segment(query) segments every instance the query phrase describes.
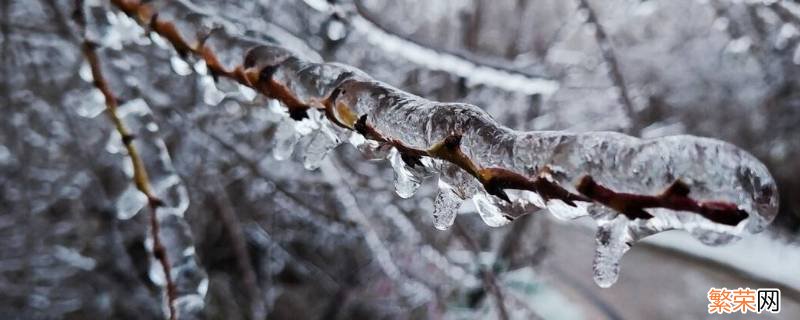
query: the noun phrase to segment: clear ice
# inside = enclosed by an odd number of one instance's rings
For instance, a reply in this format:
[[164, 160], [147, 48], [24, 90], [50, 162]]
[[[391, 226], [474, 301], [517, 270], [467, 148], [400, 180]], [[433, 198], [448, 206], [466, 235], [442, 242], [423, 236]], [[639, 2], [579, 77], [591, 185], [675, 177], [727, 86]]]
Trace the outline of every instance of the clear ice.
[[[165, 204], [156, 209], [156, 218], [160, 225], [160, 238], [166, 250], [171, 266], [171, 275], [177, 290], [176, 306], [180, 319], [200, 319], [204, 308], [205, 289], [202, 287], [207, 285], [206, 273], [198, 263], [194, 250], [190, 227], [183, 216], [189, 205], [189, 199], [187, 191], [176, 171], [164, 142], [160, 137], [152, 111], [143, 99], [134, 99], [120, 106], [118, 110], [118, 115], [131, 132], [136, 133], [133, 143], [144, 163], [153, 191]], [[119, 219], [130, 219], [147, 206], [147, 198], [132, 184], [118, 197], [116, 203], [117, 215]], [[162, 287], [162, 293], [166, 290], [163, 269], [157, 259], [153, 258], [150, 262], [149, 276], [152, 282]], [[117, 132], [113, 131], [108, 142], [118, 144], [112, 149], [124, 164], [122, 168], [130, 168], [130, 160]], [[146, 244], [152, 255], [153, 245], [152, 232], [148, 229]], [[125, 171], [130, 178], [133, 174], [132, 168]]]
[[[605, 287], [614, 283], [622, 256], [635, 242], [648, 235], [667, 230], [680, 229], [709, 245], [720, 245], [737, 239], [745, 232], [760, 232], [777, 214], [778, 193], [775, 183], [764, 165], [745, 151], [722, 141], [691, 136], [672, 136], [654, 139], [640, 139], [613, 132], [570, 133], [566, 132], [520, 132], [500, 126], [484, 111], [474, 105], [429, 101], [372, 79], [356, 69], [340, 65], [309, 62], [290, 56], [270, 57], [263, 53], [257, 59], [281, 59], [287, 62], [275, 73], [275, 79], [284, 82], [303, 101], [326, 98], [337, 88], [341, 90], [335, 101], [350, 107], [356, 115], [367, 115], [367, 122], [383, 135], [413, 148], [426, 150], [455, 132], [462, 134], [461, 150], [481, 168], [500, 167], [533, 178], [546, 170], [553, 181], [573, 193], [577, 193], [574, 186], [585, 174], [593, 177], [600, 184], [618, 192], [657, 195], [679, 178], [690, 186], [692, 199], [730, 202], [747, 212], [750, 216], [736, 227], [715, 223], [695, 213], [661, 209], [646, 209], [655, 217], [648, 220], [631, 220], [595, 203], [578, 202], [575, 207], [554, 199], [546, 200], [535, 193], [527, 191], [512, 192], [514, 204], [510, 205], [486, 192], [477, 180], [458, 167], [426, 160], [423, 169], [410, 168], [395, 149], [390, 152], [389, 159], [394, 171], [396, 193], [402, 197], [411, 197], [427, 175], [438, 173], [440, 177], [440, 190], [434, 202], [434, 227], [445, 230], [452, 224], [462, 200], [471, 198], [484, 222], [493, 227], [505, 225], [514, 217], [539, 208], [546, 208], [559, 219], [573, 219], [589, 216], [598, 224], [597, 240], [598, 248], [594, 265], [596, 283]], [[333, 136], [319, 130], [306, 148], [306, 168], [312, 168], [335, 145]], [[385, 145], [351, 136], [351, 142], [369, 158], [382, 158], [372, 153]], [[267, 53], [279, 50], [262, 50]]]
[[433, 215], [434, 227], [440, 230], [447, 230], [452, 226], [454, 222], [462, 201], [450, 186], [440, 181], [439, 186], [439, 190], [435, 198], [434, 203]]
[[[334, 63], [321, 63], [318, 55], [293, 42], [277, 43], [244, 39], [238, 40], [224, 32], [210, 34], [208, 43], [225, 43], [214, 48], [219, 57], [239, 56], [258, 45], [250, 54], [254, 66], [279, 65], [272, 78], [286, 86], [300, 100], [313, 107], [339, 89], [335, 102], [348, 106], [354, 114], [367, 117], [367, 122], [384, 136], [414, 148], [426, 150], [455, 132], [462, 135], [460, 150], [480, 168], [500, 167], [531, 178], [547, 172], [552, 181], [573, 193], [577, 193], [574, 186], [584, 176], [589, 175], [598, 183], [619, 192], [656, 196], [679, 178], [689, 186], [692, 199], [728, 202], [747, 212], [749, 217], [737, 226], [718, 224], [694, 213], [661, 209], [646, 209], [655, 218], [631, 220], [598, 204], [581, 202], [571, 206], [559, 200], [547, 200], [531, 191], [511, 191], [513, 206], [488, 194], [476, 179], [457, 167], [425, 159], [422, 175], [415, 175], [394, 150], [389, 156], [395, 175], [397, 193], [404, 197], [411, 196], [422, 181], [418, 177], [439, 173], [440, 189], [434, 202], [434, 227], [445, 230], [452, 224], [461, 202], [468, 198], [473, 200], [482, 219], [490, 226], [501, 226], [511, 217], [545, 207], [559, 219], [574, 219], [587, 216], [597, 222], [597, 251], [594, 265], [595, 279], [600, 286], [607, 287], [616, 281], [621, 257], [631, 246], [644, 237], [667, 230], [680, 229], [709, 245], [720, 245], [736, 240], [746, 232], [760, 232], [777, 214], [778, 196], [776, 184], [764, 165], [745, 151], [722, 141], [683, 135], [649, 139], [641, 139], [613, 132], [595, 132], [579, 133], [539, 131], [521, 132], [501, 126], [484, 111], [473, 105], [432, 101], [407, 93], [375, 80], [356, 68]], [[303, 137], [305, 167], [315, 169], [327, 153], [341, 141], [348, 140], [371, 159], [383, 159], [388, 148], [380, 143], [351, 136], [344, 137], [325, 120], [296, 121], [284, 117], [275, 134], [275, 158], [284, 159], [291, 155], [294, 145]], [[213, 105], [225, 97], [207, 76], [204, 80], [204, 101]]]

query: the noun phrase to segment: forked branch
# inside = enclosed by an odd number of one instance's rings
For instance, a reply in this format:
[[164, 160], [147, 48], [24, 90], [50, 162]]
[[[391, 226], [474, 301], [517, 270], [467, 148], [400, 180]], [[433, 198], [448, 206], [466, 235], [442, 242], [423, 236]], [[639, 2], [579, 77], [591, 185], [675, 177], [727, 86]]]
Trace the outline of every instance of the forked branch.
[[[157, 216], [157, 209], [163, 205], [163, 201], [153, 193], [147, 171], [137, 149], [133, 143], [135, 136], [127, 127], [118, 114], [118, 100], [112, 91], [102, 71], [100, 59], [96, 50], [97, 45], [86, 37], [86, 33], [82, 30], [83, 38], [82, 51], [90, 67], [94, 86], [101, 92], [104, 97], [106, 108], [106, 113], [119, 135], [132, 163], [133, 171], [133, 183], [140, 192], [146, 196], [149, 210], [150, 230], [153, 241], [153, 254], [161, 266], [165, 277], [166, 297], [169, 310], [169, 320], [175, 320], [177, 315], [175, 306], [176, 294], [176, 288], [172, 279], [170, 262], [160, 236], [160, 226]], [[80, 28], [85, 30], [85, 19], [81, 0], [77, 2], [75, 17]]]

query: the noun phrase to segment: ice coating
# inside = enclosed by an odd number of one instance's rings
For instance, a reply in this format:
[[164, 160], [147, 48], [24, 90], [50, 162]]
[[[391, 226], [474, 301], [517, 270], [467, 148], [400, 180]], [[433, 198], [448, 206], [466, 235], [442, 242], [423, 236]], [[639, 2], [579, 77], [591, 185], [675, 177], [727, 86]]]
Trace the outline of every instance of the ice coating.
[[[721, 141], [690, 136], [676, 136], [645, 140], [611, 132], [570, 133], [566, 132], [520, 132], [501, 126], [480, 108], [467, 104], [435, 102], [407, 93], [375, 80], [352, 67], [306, 59], [275, 43], [231, 41], [214, 48], [216, 56], [230, 57], [245, 51], [241, 66], [258, 74], [257, 90], [282, 102], [293, 116], [283, 121], [296, 121], [308, 116], [308, 111], [324, 110], [326, 119], [321, 121], [338, 137], [344, 129], [356, 130], [356, 118], [373, 131], [373, 144], [365, 141], [354, 143], [370, 153], [381, 148], [381, 144], [393, 146], [397, 150], [416, 150], [417, 155], [405, 159], [393, 157], [393, 165], [400, 178], [408, 178], [400, 168], [422, 166], [416, 170], [439, 173], [440, 191], [434, 203], [434, 225], [442, 230], [451, 225], [461, 201], [473, 198], [483, 219], [490, 225], [503, 225], [501, 218], [510, 220], [535, 207], [544, 207], [561, 219], [572, 219], [588, 216], [598, 223], [597, 243], [598, 247], [594, 265], [596, 283], [607, 287], [617, 279], [620, 258], [630, 246], [645, 236], [671, 229], [685, 230], [707, 244], [723, 244], [739, 238], [745, 231], [757, 232], [763, 229], [777, 214], [778, 193], [775, 183], [764, 165], [743, 150]], [[711, 210], [747, 214], [744, 222], [724, 223], [699, 213]], [[306, 145], [316, 164], [331, 146], [344, 139], [323, 135], [329, 143]], [[649, 204], [629, 212], [621, 212], [613, 207], [626, 209], [626, 204], [618, 201], [636, 199]], [[401, 195], [409, 196], [416, 188], [401, 181]], [[515, 191], [522, 183], [533, 184], [535, 180], [541, 183], [534, 188]], [[586, 190], [604, 190], [601, 195], [581, 197]], [[239, 75], [228, 72], [222, 75], [238, 78], [240, 83], [248, 83]], [[495, 190], [487, 190], [488, 182], [497, 182]], [[214, 43], [215, 33], [209, 36], [208, 43]], [[301, 125], [285, 127], [301, 131]], [[584, 189], [588, 180], [595, 188]], [[313, 131], [312, 137], [320, 136], [321, 131]], [[549, 187], [550, 194], [538, 194]], [[571, 198], [563, 193], [578, 195]]]
[[[128, 128], [137, 134], [133, 142], [140, 153], [148, 172], [152, 187], [162, 203], [156, 210], [156, 218], [160, 226], [159, 235], [171, 265], [171, 274], [176, 290], [176, 307], [179, 319], [200, 319], [204, 309], [205, 287], [208, 281], [204, 269], [198, 264], [190, 228], [183, 216], [189, 205], [189, 198], [186, 189], [172, 164], [172, 160], [164, 142], [161, 138], [151, 109], [143, 99], [134, 99], [120, 106], [117, 110], [118, 115]], [[148, 198], [131, 184], [116, 200], [117, 218], [124, 220], [131, 218], [147, 207]], [[133, 173], [119, 134], [116, 130], [109, 136], [109, 144], [116, 144], [107, 147], [107, 151], [119, 155], [119, 160], [128, 165], [126, 174], [132, 177]], [[149, 278], [166, 292], [166, 282], [162, 266], [157, 259], [150, 259]], [[148, 230], [146, 244], [149, 251], [154, 251], [152, 232]]]
[[412, 196], [421, 185], [421, 180], [418, 176], [413, 174], [406, 164], [402, 160], [399, 152], [393, 149], [390, 156], [390, 162], [394, 171], [394, 180], [395, 190], [398, 195], [403, 198], [408, 198]]
[[[581, 177], [590, 176], [600, 184], [619, 192], [657, 196], [676, 181], [682, 181], [689, 187], [691, 196], [696, 199], [729, 202], [748, 213], [747, 222], [732, 226], [713, 222], [696, 213], [657, 208], [646, 210], [655, 218], [630, 220], [616, 213], [589, 215], [589, 211], [609, 211], [599, 203], [571, 206], [558, 199], [546, 201], [529, 200], [528, 204], [543, 205], [557, 217], [572, 219], [590, 215], [599, 226], [597, 237], [598, 248], [594, 265], [596, 283], [606, 288], [616, 281], [621, 257], [633, 243], [648, 235], [672, 229], [685, 230], [708, 245], [720, 245], [736, 239], [745, 231], [759, 232], [772, 220], [777, 212], [777, 188], [767, 169], [755, 158], [733, 145], [716, 140], [689, 136], [675, 136], [645, 140], [611, 132], [569, 133], [563, 132], [518, 132], [498, 126], [486, 113], [471, 105], [436, 103], [395, 90], [379, 83], [351, 82], [343, 84], [341, 99], [354, 106], [359, 114], [366, 114], [377, 130], [388, 136], [395, 137], [416, 148], [427, 149], [454, 133], [462, 135], [461, 150], [480, 167], [502, 167], [530, 177], [546, 170], [548, 177], [573, 193]], [[473, 197], [482, 219], [490, 226], [504, 225], [499, 208], [484, 191]], [[517, 201], [526, 199], [511, 198]]]
[[434, 223], [434, 227], [440, 230], [447, 230], [454, 223], [457, 213], [462, 201], [450, 186], [440, 181], [439, 186], [439, 190], [434, 200], [433, 219]]
[[276, 160], [284, 160], [290, 157], [294, 149], [298, 139], [298, 135], [293, 122], [288, 120], [283, 120], [277, 127], [273, 137], [274, 141], [273, 155]]
[[[355, 81], [343, 83], [339, 100], [353, 107], [358, 114], [366, 114], [371, 124], [382, 133], [418, 149], [427, 149], [454, 133], [462, 135], [460, 149], [480, 167], [502, 167], [531, 178], [546, 168], [553, 180], [572, 192], [582, 176], [592, 176], [598, 183], [620, 192], [653, 195], [659, 194], [677, 179], [688, 184], [693, 198], [730, 202], [749, 213], [747, 229], [754, 232], [759, 231], [777, 214], [777, 187], [765, 166], [748, 153], [730, 144], [716, 140], [683, 135], [644, 140], [612, 132], [569, 133], [565, 132], [522, 132], [510, 130], [499, 125], [486, 113], [472, 105], [439, 103], [426, 100], [400, 91], [377, 82], [370, 83]], [[677, 215], [683, 224], [701, 224], [699, 215], [690, 214], [686, 216]], [[676, 216], [666, 210], [654, 209], [656, 216]], [[733, 231], [704, 225], [712, 230]]]
[[[585, 216], [591, 216], [598, 225], [594, 275], [599, 286], [607, 287], [617, 281], [621, 256], [637, 241], [652, 234], [673, 229], [685, 230], [706, 244], [719, 245], [738, 239], [744, 231], [759, 232], [772, 220], [777, 212], [778, 193], [774, 181], [762, 163], [744, 151], [730, 144], [716, 140], [689, 136], [675, 136], [644, 140], [612, 132], [569, 133], [565, 132], [519, 132], [500, 126], [484, 111], [473, 105], [430, 101], [342, 68], [324, 68], [323, 64], [315, 63], [303, 68], [286, 68], [273, 79], [286, 82], [305, 101], [321, 101], [330, 97], [330, 104], [347, 106], [354, 114], [366, 117], [366, 122], [387, 139], [418, 150], [429, 150], [450, 136], [457, 134], [461, 137], [459, 148], [478, 168], [502, 168], [533, 179], [544, 174], [548, 180], [573, 193], [578, 193], [576, 186], [583, 177], [589, 176], [598, 184], [620, 193], [653, 196], [661, 194], [674, 183], [681, 182], [687, 186], [691, 197], [698, 200], [731, 203], [748, 214], [746, 221], [733, 226], [712, 221], [697, 213], [660, 208], [650, 208], [645, 211], [654, 217], [650, 219], [630, 219], [597, 202], [583, 202], [568, 204], [558, 199], [549, 199], [530, 191], [509, 193], [509, 199], [516, 205], [508, 205], [482, 188], [477, 179], [454, 165], [445, 171], [443, 166], [425, 165], [426, 169], [440, 173], [440, 190], [434, 202], [434, 227], [445, 230], [452, 224], [461, 200], [472, 198], [481, 217], [489, 226], [502, 226], [521, 213], [508, 208], [544, 207], [561, 219], [573, 219]], [[396, 153], [389, 158], [395, 170], [396, 189], [401, 197], [410, 197], [421, 182], [409, 174], [409, 165]], [[290, 66], [300, 63], [290, 59]], [[297, 79], [316, 79], [302, 82]], [[319, 70], [327, 70], [322, 77]]]

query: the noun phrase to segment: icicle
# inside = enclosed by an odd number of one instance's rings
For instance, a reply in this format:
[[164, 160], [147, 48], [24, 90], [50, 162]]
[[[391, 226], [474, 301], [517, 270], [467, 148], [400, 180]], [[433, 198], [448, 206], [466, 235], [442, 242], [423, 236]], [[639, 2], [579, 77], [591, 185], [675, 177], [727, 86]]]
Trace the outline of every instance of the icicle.
[[192, 67], [197, 74], [201, 76], [205, 76], [208, 75], [208, 67], [205, 61], [206, 60], [198, 59], [192, 66]]
[[321, 162], [327, 154], [330, 151], [342, 142], [332, 129], [325, 125], [323, 125], [313, 136], [305, 149], [304, 158], [304, 167], [308, 170], [313, 170], [319, 168]]
[[434, 209], [433, 213], [434, 227], [440, 230], [448, 230], [453, 224], [457, 214], [457, 212], [463, 200], [453, 191], [452, 187], [440, 180], [439, 183], [439, 191], [434, 201]]
[[617, 280], [619, 272], [621, 259], [624, 253], [630, 249], [632, 240], [628, 226], [628, 219], [623, 216], [618, 216], [612, 220], [600, 221], [596, 236], [596, 240], [597, 248], [595, 254], [593, 265], [593, 278], [599, 287], [607, 288], [614, 284]]
[[476, 179], [468, 173], [457, 166], [448, 162], [438, 161], [430, 167], [436, 167], [432, 170], [438, 171], [439, 175], [440, 181], [449, 186], [457, 196], [458, 196], [463, 200], [470, 198], [482, 188]]
[[403, 198], [410, 198], [418, 189], [420, 187], [421, 181], [420, 177], [411, 173], [407, 167], [400, 154], [396, 149], [393, 149], [390, 154], [390, 162], [394, 170], [394, 184], [396, 193]]
[[191, 66], [184, 60], [177, 55], [173, 55], [170, 59], [170, 64], [172, 68], [175, 73], [181, 76], [187, 76], [191, 74], [193, 70]]
[[287, 118], [279, 123], [273, 137], [275, 144], [273, 150], [273, 157], [277, 160], [285, 160], [291, 156], [298, 140], [298, 135], [295, 126], [295, 122], [292, 120]]
[[203, 93], [203, 100], [207, 105], [215, 106], [219, 104], [225, 97], [225, 93], [224, 93], [218, 89], [214, 81], [213, 77], [209, 76], [201, 76], [200, 79], [200, 85], [202, 89]]
[[249, 101], [253, 101], [257, 96], [257, 92], [251, 88], [247, 86], [239, 84], [238, 87], [239, 92], [245, 100]]
[[506, 218], [500, 207], [495, 203], [495, 199], [491, 196], [483, 192], [478, 192], [472, 198], [475, 206], [480, 216], [486, 225], [493, 227], [499, 227], [508, 224], [511, 220]]

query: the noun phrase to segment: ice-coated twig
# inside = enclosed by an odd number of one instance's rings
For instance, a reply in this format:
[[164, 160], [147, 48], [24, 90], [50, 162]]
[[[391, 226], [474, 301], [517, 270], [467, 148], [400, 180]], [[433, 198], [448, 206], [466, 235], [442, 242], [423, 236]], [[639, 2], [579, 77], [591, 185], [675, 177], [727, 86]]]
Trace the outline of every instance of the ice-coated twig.
[[[153, 241], [153, 254], [160, 264], [163, 270], [165, 282], [166, 296], [170, 320], [176, 320], [176, 312], [175, 301], [177, 296], [175, 285], [172, 278], [170, 262], [160, 236], [160, 226], [157, 216], [157, 209], [163, 205], [163, 201], [153, 192], [144, 163], [133, 143], [135, 136], [130, 132], [117, 113], [118, 101], [111, 89], [103, 74], [99, 57], [95, 49], [97, 45], [87, 38], [84, 31], [82, 51], [91, 69], [94, 85], [104, 96], [106, 107], [106, 113], [120, 136], [132, 163], [133, 171], [133, 181], [137, 189], [146, 196], [150, 214], [150, 229]], [[82, 1], [77, 1], [75, 16], [77, 23], [81, 28], [85, 28], [85, 20]]]
[[[424, 156], [444, 160], [456, 165], [476, 178], [488, 193], [508, 202], [512, 201], [504, 190], [508, 189], [533, 191], [541, 196], [546, 200], [558, 199], [571, 206], [576, 206], [575, 201], [590, 201], [589, 199], [570, 192], [562, 188], [542, 175], [534, 179], [523, 176], [506, 169], [497, 167], [485, 168], [480, 167], [466, 156], [461, 149], [461, 135], [456, 133], [451, 134], [426, 151], [407, 146], [401, 141], [385, 137], [366, 122], [367, 115], [363, 115], [354, 126], [355, 130], [369, 139], [392, 145], [400, 153], [403, 160], [409, 167], [422, 166], [420, 158]], [[507, 216], [508, 220], [513, 220], [513, 216]]]
[[204, 30], [195, 19], [182, 20], [187, 14], [199, 14], [182, 1], [111, 0], [117, 7], [170, 42], [180, 54], [202, 59], [215, 78], [227, 78], [281, 102], [287, 109], [291, 126], [314, 123], [306, 154], [307, 168], [317, 168], [323, 155], [347, 138], [372, 158], [386, 158], [386, 150], [395, 149], [401, 160], [393, 162], [398, 177], [414, 182], [397, 184], [399, 194], [407, 196], [413, 193], [420, 180], [435, 173], [439, 174], [441, 191], [434, 204], [434, 223], [438, 229], [451, 225], [461, 201], [472, 198], [483, 220], [491, 226], [499, 226], [535, 207], [546, 208], [557, 217], [569, 219], [590, 215], [599, 225], [596, 281], [609, 286], [615, 279], [619, 259], [631, 244], [645, 236], [671, 229], [685, 230], [708, 244], [723, 244], [738, 238], [744, 231], [759, 232], [772, 220], [777, 212], [777, 187], [765, 166], [747, 152], [721, 141], [690, 136], [676, 136], [645, 140], [610, 132], [571, 133], [567, 132], [520, 132], [501, 126], [480, 108], [469, 104], [435, 102], [408, 93], [373, 79], [358, 69], [340, 64], [314, 61], [277, 43], [252, 40], [222, 28], [207, 34], [198, 34], [192, 41], [179, 31], [175, 23], [158, 14], [155, 9], [169, 11], [185, 30]]

